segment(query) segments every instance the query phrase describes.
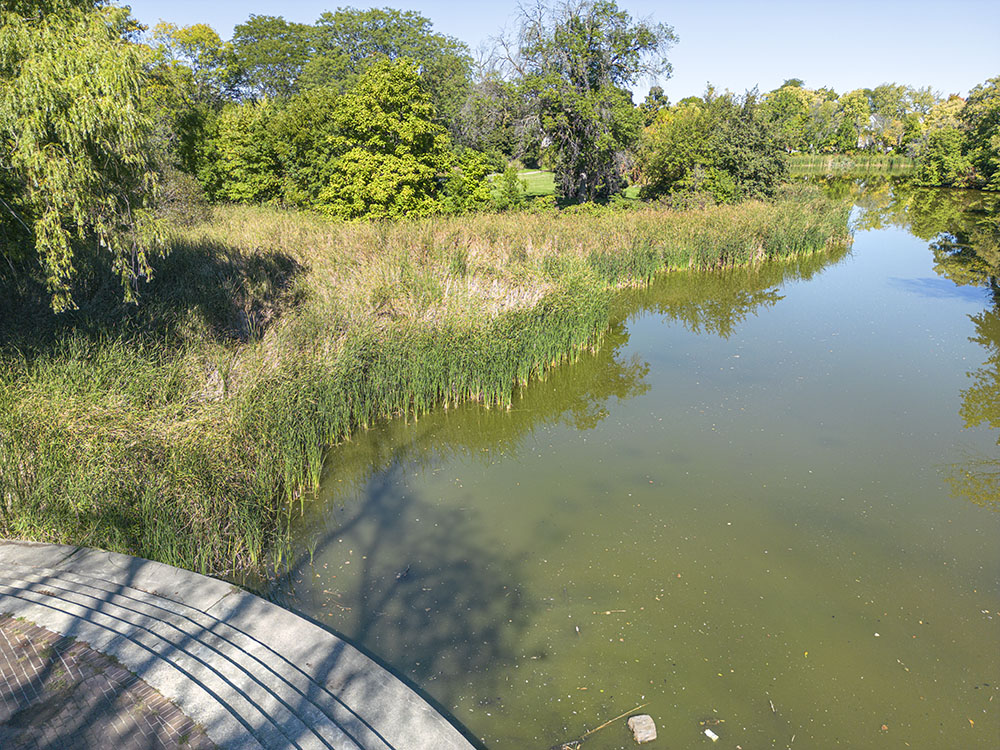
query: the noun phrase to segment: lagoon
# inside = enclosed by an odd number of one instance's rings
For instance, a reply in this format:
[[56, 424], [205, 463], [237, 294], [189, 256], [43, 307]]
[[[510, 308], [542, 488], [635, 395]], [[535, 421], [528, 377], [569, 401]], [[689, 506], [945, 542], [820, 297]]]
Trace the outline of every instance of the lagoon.
[[[287, 572], [254, 588], [350, 638], [441, 705], [489, 748], [544, 748], [572, 740], [635, 705], [655, 718], [663, 747], [691, 747], [710, 725], [724, 747], [874, 747], [891, 738], [894, 746], [988, 748], [1000, 733], [1000, 630], [997, 393], [1000, 321], [995, 303], [982, 286], [955, 284], [929, 246], [987, 198], [944, 191], [911, 191], [886, 181], [837, 188], [856, 192], [854, 247], [751, 270], [671, 274], [616, 298], [612, 324], [600, 347], [519, 390], [509, 411], [469, 404], [375, 426], [329, 451], [321, 490], [293, 523], [295, 551]], [[634, 746], [621, 720], [586, 739], [590, 750]], [[927, 202], [950, 207], [939, 221], [913, 222]]]

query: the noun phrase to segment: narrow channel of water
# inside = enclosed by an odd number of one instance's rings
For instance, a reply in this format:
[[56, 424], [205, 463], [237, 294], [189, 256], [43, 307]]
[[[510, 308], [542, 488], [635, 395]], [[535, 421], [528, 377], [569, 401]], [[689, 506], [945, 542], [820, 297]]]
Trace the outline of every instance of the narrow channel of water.
[[[918, 198], [888, 184], [868, 186], [855, 213], [859, 228], [852, 251], [762, 269], [711, 275], [674, 274], [623, 296], [603, 348], [525, 388], [510, 411], [469, 406], [378, 426], [331, 452], [321, 495], [296, 524], [298, 558], [267, 594], [354, 640], [436, 699], [489, 748], [544, 749], [569, 740], [640, 703], [656, 719], [662, 747], [691, 747], [703, 741], [704, 721], [721, 737], [717, 747], [849, 747], [994, 748], [1000, 732], [1000, 544], [1000, 449], [1000, 319], [993, 301], [953, 246], [942, 246], [940, 232], [966, 243], [971, 193], [927, 192]], [[633, 746], [621, 721], [587, 738], [588, 750]]]

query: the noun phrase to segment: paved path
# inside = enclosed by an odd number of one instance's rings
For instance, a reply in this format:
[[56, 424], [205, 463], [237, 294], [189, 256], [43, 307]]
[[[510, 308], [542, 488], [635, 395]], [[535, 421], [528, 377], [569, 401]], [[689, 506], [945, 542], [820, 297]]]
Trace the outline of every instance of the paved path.
[[91, 649], [113, 658], [203, 728], [208, 738], [222, 748], [335, 748], [339, 750], [470, 750], [472, 745], [420, 696], [356, 649], [324, 629], [225, 582], [149, 561], [94, 549], [0, 541], [0, 615], [7, 614], [87, 645]]
[[215, 746], [200, 728], [157, 691], [110, 659], [83, 644], [22, 620], [0, 615], [0, 748], [7, 750], [45, 750], [49, 748], [113, 748], [123, 750], [213, 750]]

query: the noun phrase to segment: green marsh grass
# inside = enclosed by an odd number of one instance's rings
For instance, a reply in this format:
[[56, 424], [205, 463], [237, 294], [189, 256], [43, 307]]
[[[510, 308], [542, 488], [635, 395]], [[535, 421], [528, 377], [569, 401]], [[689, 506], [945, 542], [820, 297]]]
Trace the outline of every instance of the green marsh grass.
[[504, 214], [390, 223], [335, 224], [314, 216], [265, 208], [223, 207], [204, 223], [175, 229], [170, 255], [161, 262], [138, 307], [122, 305], [114, 287], [95, 277], [86, 284], [79, 311], [56, 317], [22, 284], [0, 298], [0, 536], [99, 546], [217, 575], [280, 563], [287, 523], [318, 485], [325, 450], [358, 430], [395, 416], [413, 420], [437, 406], [473, 400], [491, 408], [508, 408], [515, 390], [559, 363], [599, 346], [617, 290], [644, 285], [663, 271], [726, 269], [842, 247], [849, 242], [846, 205], [799, 194], [791, 200], [677, 212], [655, 207], [581, 214]]

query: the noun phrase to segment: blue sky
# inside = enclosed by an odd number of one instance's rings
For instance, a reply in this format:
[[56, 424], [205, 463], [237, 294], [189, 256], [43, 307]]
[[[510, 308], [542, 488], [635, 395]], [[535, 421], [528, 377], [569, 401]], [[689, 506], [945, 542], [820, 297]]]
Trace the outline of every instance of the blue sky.
[[[672, 101], [703, 92], [708, 81], [718, 88], [741, 92], [755, 86], [766, 92], [792, 77], [802, 78], [808, 87], [830, 86], [839, 92], [891, 82], [930, 87], [943, 94], [958, 93], [964, 96], [973, 85], [1000, 74], [1000, 2], [983, 0], [863, 0], [796, 0], [716, 0], [665, 2], [619, 0], [618, 5], [638, 18], [649, 17], [672, 25], [679, 39], [670, 56], [674, 69], [672, 79], [660, 82]], [[320, 0], [121, 0], [141, 22], [151, 26], [161, 19], [180, 25], [209, 23], [227, 40], [234, 26], [252, 14], [279, 15], [291, 21], [312, 23], [323, 11], [336, 9], [342, 2]], [[394, 2], [387, 0], [373, 4], [343, 2], [351, 7], [391, 7], [419, 12], [431, 20], [436, 31], [458, 38], [475, 50], [504, 28], [517, 25], [517, 0], [449, 2], [434, 0]], [[643, 82], [635, 89], [643, 95], [650, 82]]]

